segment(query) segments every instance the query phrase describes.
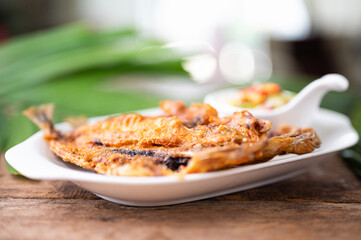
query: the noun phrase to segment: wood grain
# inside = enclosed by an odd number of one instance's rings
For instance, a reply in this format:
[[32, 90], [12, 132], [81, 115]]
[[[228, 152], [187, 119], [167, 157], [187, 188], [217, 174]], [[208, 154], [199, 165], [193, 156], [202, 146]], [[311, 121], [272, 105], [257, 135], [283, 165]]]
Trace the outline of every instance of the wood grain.
[[58, 181], [34, 181], [18, 176], [11, 176], [6, 172], [3, 158], [0, 159], [0, 239], [163, 239], [327, 239], [359, 239], [361, 234], [361, 183], [336, 155], [320, 165], [314, 167], [306, 174], [278, 183], [250, 190], [190, 203], [171, 206], [142, 208], [124, 206], [105, 201], [90, 193], [68, 182]]

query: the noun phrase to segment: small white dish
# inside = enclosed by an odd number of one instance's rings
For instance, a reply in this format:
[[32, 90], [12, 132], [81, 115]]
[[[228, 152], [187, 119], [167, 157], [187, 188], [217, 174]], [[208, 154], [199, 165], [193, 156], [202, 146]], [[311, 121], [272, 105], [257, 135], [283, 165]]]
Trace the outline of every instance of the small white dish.
[[[314, 81], [309, 84], [288, 103], [284, 106], [280, 108], [272, 110], [246, 109], [252, 113], [256, 118], [270, 120], [273, 127], [276, 127], [283, 124], [292, 125], [301, 127], [310, 126], [312, 119], [317, 113], [321, 101], [324, 95], [331, 90], [336, 91], [344, 91], [348, 89], [349, 84], [347, 79], [343, 76], [339, 74], [328, 74]], [[239, 89], [232, 88], [234, 89], [226, 89], [214, 92], [206, 95], [204, 102], [209, 104], [215, 108], [219, 113], [220, 116], [224, 116], [229, 115], [236, 111], [244, 110], [244, 108], [233, 106], [229, 103], [235, 101]]]
[[[248, 189], [272, 183], [292, 177], [305, 171], [314, 164], [328, 158], [330, 154], [353, 145], [358, 141], [358, 135], [352, 127], [348, 118], [344, 115], [327, 110], [321, 109], [315, 117], [312, 125], [316, 130], [322, 142], [321, 147], [310, 154], [298, 155], [291, 154], [277, 157], [268, 162], [237, 167], [230, 169], [205, 173], [190, 174], [181, 179], [169, 176], [161, 177], [127, 177], [107, 176], [94, 173], [64, 162], [53, 154], [43, 139], [41, 130], [22, 143], [10, 149], [5, 155], [6, 160], [17, 170], [26, 177], [39, 180], [67, 180], [107, 200], [118, 203], [135, 206], [154, 206], [169, 205], [198, 200]], [[158, 108], [138, 112], [145, 115], [156, 115], [161, 112]], [[69, 125], [63, 123], [55, 126], [62, 131], [69, 131]], [[89, 119], [91, 121], [97, 121], [105, 117]]]

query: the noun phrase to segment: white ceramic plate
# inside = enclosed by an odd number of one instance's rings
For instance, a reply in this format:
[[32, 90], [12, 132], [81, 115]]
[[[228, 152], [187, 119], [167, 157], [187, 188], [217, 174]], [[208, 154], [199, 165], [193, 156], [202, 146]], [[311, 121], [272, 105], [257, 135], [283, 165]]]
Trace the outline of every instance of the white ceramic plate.
[[[213, 197], [256, 187], [283, 180], [301, 173], [320, 160], [329, 158], [329, 154], [354, 145], [358, 140], [358, 135], [352, 127], [349, 120], [346, 116], [330, 111], [321, 109], [314, 119], [313, 125], [322, 140], [322, 147], [311, 153], [299, 156], [291, 154], [277, 157], [270, 161], [258, 164], [238, 167], [230, 169], [207, 173], [189, 174], [183, 179], [169, 176], [161, 177], [122, 177], [101, 175], [80, 168], [72, 164], [65, 163], [51, 152], [42, 137], [42, 132], [38, 132], [22, 143], [10, 149], [5, 156], [7, 160], [15, 169], [28, 178], [42, 180], [68, 180], [107, 200], [127, 205], [140, 206], [155, 206], [175, 204]], [[145, 115], [154, 115], [160, 113], [156, 108], [139, 112]], [[57, 128], [63, 131], [69, 130], [69, 126], [65, 123], [57, 125]], [[95, 118], [90, 121], [95, 121], [102, 118]]]

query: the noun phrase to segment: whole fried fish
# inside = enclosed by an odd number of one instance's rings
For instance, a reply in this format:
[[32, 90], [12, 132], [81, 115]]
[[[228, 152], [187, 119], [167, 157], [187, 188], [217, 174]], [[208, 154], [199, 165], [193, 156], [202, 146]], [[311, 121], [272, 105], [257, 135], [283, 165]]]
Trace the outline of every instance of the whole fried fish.
[[268, 137], [271, 126], [269, 121], [256, 119], [247, 111], [237, 112], [227, 117], [219, 118], [217, 111], [208, 104], [194, 103], [188, 108], [181, 102], [167, 100], [160, 103], [160, 107], [165, 111], [163, 115], [155, 117], [141, 115], [136, 113], [124, 114], [91, 124], [85, 124], [68, 133], [62, 133], [56, 130], [52, 122], [54, 105], [44, 105], [27, 109], [24, 114], [42, 129], [44, 133], [44, 138], [52, 151], [63, 160], [102, 174], [124, 176], [158, 176], [205, 172], [236, 166], [242, 164], [268, 160], [279, 154], [292, 153], [301, 154], [310, 152], [320, 146], [320, 141], [313, 129], [301, 129], [284, 132], [280, 136]]

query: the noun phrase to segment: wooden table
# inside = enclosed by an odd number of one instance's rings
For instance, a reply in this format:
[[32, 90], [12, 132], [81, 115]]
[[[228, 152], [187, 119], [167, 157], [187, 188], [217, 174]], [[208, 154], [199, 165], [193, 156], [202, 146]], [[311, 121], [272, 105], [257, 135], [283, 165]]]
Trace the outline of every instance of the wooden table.
[[267, 186], [205, 200], [172, 206], [141, 208], [124, 206], [106, 201], [68, 182], [60, 181], [35, 181], [7, 174], [2, 156], [0, 160], [0, 239], [143, 239], [243, 239], [361, 239], [361, 182], [344, 164], [339, 157], [334, 156], [302, 175], [288, 180]]

